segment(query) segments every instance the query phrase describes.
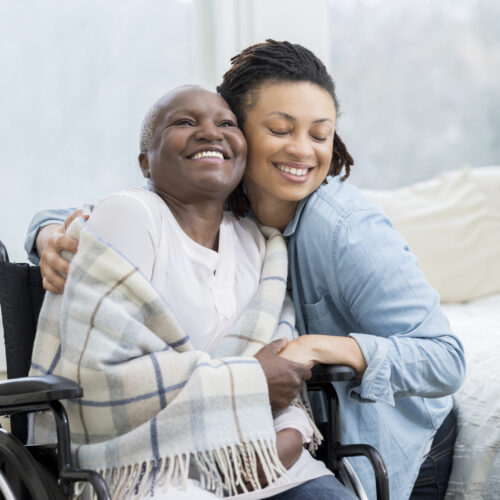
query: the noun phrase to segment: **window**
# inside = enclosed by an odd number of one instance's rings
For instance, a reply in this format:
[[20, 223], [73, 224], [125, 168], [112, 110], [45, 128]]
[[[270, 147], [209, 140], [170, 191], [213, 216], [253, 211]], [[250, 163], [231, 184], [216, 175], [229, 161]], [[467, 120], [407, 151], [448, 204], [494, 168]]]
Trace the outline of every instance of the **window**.
[[328, 66], [334, 76], [342, 113], [336, 127], [356, 161], [351, 178], [361, 187], [388, 188], [430, 178], [440, 171], [469, 166], [498, 164], [500, 157], [500, 113], [500, 32], [498, 28], [500, 4], [494, 0], [452, 0], [446, 1], [422, 0], [411, 2], [399, 0], [330, 0], [330, 57]]
[[25, 261], [26, 257], [22, 247], [27, 228], [33, 214], [40, 209], [72, 206], [95, 201], [104, 194], [132, 185], [140, 185], [144, 182], [138, 167], [137, 158], [141, 120], [150, 105], [168, 89], [196, 79], [194, 72], [192, 24], [194, 4], [188, 1], [114, 0], [99, 1], [77, 0], [40, 0], [35, 2], [23, 0], [16, 2], [3, 2], [0, 7], [0, 61], [1, 129], [2, 147], [0, 196], [2, 206], [0, 237], [7, 246], [12, 260]]

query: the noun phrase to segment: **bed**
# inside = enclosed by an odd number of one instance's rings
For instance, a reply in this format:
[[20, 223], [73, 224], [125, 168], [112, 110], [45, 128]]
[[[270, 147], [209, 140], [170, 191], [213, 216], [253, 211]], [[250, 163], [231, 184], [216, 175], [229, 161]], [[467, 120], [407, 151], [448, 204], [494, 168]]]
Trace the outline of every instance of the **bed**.
[[447, 499], [500, 499], [500, 293], [464, 303], [443, 304], [443, 308], [455, 332], [460, 338], [465, 348], [467, 363], [467, 374], [464, 384], [454, 397], [459, 430], [454, 451], [453, 467], [447, 492]]

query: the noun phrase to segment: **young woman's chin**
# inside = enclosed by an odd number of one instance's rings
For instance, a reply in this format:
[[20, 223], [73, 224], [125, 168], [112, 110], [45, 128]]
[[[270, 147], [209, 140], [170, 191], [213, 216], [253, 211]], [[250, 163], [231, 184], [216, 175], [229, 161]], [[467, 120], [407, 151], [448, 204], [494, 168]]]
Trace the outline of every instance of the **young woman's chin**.
[[[321, 186], [327, 174], [315, 178], [311, 177], [302, 182], [292, 181], [280, 178], [277, 180], [275, 175], [270, 176], [266, 179], [263, 178], [255, 180], [246, 174], [245, 179], [247, 189], [252, 185], [253, 189], [257, 191], [259, 198], [270, 196], [272, 198], [283, 201], [289, 201], [298, 202], [307, 197], [315, 191]], [[250, 188], [249, 191], [253, 190]]]
[[306, 185], [293, 185], [291, 186], [283, 186], [274, 190], [275, 196], [280, 199], [284, 201], [291, 201], [298, 202], [307, 197], [316, 190], [318, 186], [310, 187]]

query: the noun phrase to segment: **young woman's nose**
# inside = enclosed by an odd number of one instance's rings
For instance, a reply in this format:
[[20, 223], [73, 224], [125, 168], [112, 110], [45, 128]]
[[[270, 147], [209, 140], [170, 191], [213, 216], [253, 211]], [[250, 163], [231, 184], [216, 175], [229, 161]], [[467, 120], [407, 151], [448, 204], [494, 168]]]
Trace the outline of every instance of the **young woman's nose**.
[[198, 140], [220, 140], [224, 138], [223, 134], [217, 124], [209, 120], [207, 120], [200, 123], [195, 135]]
[[313, 155], [314, 151], [313, 146], [309, 137], [305, 134], [295, 134], [290, 137], [288, 142], [285, 146], [285, 152], [290, 155], [297, 159], [304, 159], [309, 157]]

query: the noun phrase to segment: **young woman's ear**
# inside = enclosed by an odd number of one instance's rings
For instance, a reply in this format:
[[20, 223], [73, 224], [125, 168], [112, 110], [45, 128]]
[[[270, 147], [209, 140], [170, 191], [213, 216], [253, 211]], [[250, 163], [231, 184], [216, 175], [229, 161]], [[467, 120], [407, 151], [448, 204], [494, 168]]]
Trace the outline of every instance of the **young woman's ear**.
[[151, 178], [150, 169], [148, 155], [145, 153], [140, 153], [138, 157], [139, 162], [142, 173], [145, 178]]

